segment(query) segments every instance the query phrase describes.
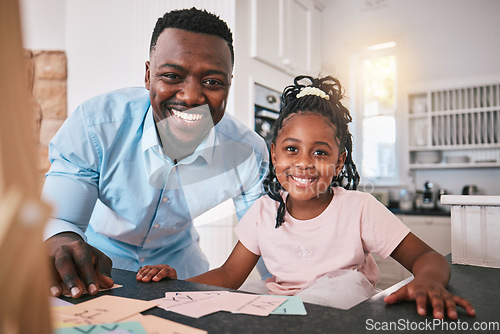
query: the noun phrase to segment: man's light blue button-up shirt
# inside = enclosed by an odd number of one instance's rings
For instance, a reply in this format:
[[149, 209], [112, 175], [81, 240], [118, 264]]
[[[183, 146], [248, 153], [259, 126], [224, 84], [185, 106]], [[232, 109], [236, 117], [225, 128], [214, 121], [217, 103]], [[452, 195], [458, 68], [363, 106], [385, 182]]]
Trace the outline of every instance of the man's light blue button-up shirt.
[[72, 231], [79, 234], [92, 245], [100, 249], [112, 259], [114, 267], [131, 270], [136, 270], [143, 265], [160, 263], [169, 264], [177, 270], [179, 278], [186, 278], [207, 271], [208, 264], [198, 245], [198, 235], [192, 223], [194, 218], [228, 199], [232, 199], [239, 219], [262, 193], [262, 182], [268, 170], [268, 153], [263, 139], [227, 114], [212, 130], [192, 155], [187, 157], [176, 164], [164, 154], [157, 135], [147, 89], [141, 88], [128, 88], [102, 95], [85, 102], [71, 114], [49, 145], [49, 157], [52, 165], [47, 175], [43, 191], [43, 197], [55, 206], [55, 212], [46, 229], [46, 238], [64, 231]]

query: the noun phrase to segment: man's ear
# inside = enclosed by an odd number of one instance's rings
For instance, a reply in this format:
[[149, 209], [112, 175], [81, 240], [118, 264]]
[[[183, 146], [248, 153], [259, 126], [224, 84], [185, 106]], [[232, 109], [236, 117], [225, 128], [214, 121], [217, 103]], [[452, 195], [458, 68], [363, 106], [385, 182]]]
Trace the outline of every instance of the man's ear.
[[344, 165], [346, 158], [347, 152], [345, 151], [341, 154], [340, 154], [336, 163], [336, 175], [338, 175], [342, 169]]
[[145, 86], [149, 91], [150, 87], [150, 63], [151, 62], [147, 61], [145, 63]]

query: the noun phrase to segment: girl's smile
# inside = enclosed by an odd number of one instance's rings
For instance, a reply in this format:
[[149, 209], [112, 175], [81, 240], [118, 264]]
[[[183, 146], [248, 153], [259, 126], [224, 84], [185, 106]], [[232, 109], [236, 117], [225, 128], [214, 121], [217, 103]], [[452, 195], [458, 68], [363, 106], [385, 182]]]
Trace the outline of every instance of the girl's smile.
[[321, 213], [331, 200], [332, 194], [329, 190], [332, 180], [340, 171], [345, 160], [345, 151], [340, 154], [336, 136], [336, 130], [326, 118], [311, 112], [302, 112], [289, 117], [283, 122], [283, 126], [278, 134], [275, 142], [271, 146], [271, 157], [276, 170], [276, 176], [279, 182], [288, 193], [287, 208], [290, 214], [299, 219], [310, 216], [314, 217], [316, 212]]
[[302, 177], [298, 176], [290, 175], [290, 179], [294, 182], [296, 186], [302, 188], [306, 188], [313, 185], [313, 183], [317, 181], [317, 179], [315, 178]]

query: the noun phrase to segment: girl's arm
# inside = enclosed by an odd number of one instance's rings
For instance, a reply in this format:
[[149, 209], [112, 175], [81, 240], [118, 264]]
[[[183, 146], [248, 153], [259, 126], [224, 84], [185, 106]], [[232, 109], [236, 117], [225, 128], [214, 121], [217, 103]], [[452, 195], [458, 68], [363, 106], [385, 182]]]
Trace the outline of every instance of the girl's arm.
[[238, 241], [232, 252], [224, 264], [220, 267], [186, 280], [189, 281], [211, 285], [235, 289], [239, 288], [247, 278], [256, 264], [260, 257], [257, 255], [251, 252], [239, 241]]
[[453, 295], [446, 290], [450, 277], [450, 267], [448, 262], [442, 255], [435, 251], [411, 232], [401, 241], [401, 242], [392, 253], [391, 256], [406, 268], [413, 273], [414, 279], [409, 283], [390, 295], [383, 300], [390, 305], [402, 301], [416, 301], [417, 307], [417, 311], [421, 316], [426, 314], [427, 304], [431, 304], [433, 309], [433, 317], [440, 319], [444, 318], [444, 310], [446, 307], [447, 315], [450, 319], [457, 319], [456, 305], [464, 307], [470, 316], [475, 316], [475, 311], [470, 303], [466, 300], [460, 297]]

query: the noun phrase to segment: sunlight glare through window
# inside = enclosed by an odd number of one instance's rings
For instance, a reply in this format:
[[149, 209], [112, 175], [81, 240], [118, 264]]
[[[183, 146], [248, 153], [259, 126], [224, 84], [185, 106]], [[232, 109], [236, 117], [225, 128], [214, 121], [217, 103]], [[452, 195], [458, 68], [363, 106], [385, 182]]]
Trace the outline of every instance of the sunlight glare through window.
[[362, 147], [362, 176], [371, 179], [389, 179], [397, 177], [396, 152], [396, 123], [395, 119], [396, 99], [396, 58], [393, 51], [380, 53], [379, 48], [375, 51], [371, 50], [367, 50], [361, 64], [362, 78], [362, 103], [361, 122], [363, 134]]

